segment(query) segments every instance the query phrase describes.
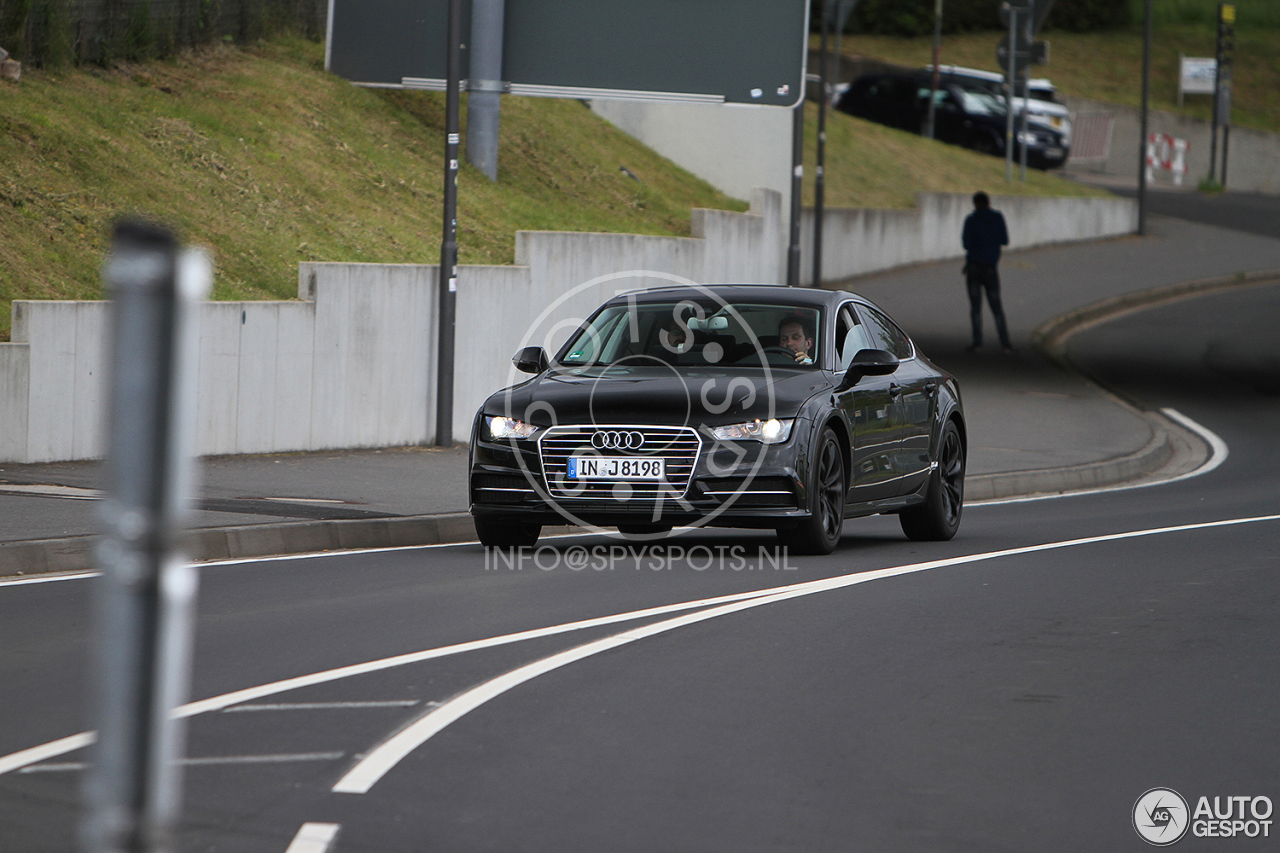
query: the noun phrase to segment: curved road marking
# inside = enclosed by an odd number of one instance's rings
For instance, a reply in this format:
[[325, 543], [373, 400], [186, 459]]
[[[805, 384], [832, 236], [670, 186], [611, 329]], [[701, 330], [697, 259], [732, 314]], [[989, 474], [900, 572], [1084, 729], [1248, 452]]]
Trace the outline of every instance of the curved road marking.
[[[999, 558], [1143, 537], [1280, 520], [1280, 513], [1115, 533], [962, 556], [801, 583], [781, 587], [684, 602], [471, 641], [318, 672], [248, 688], [182, 705], [172, 711], [173, 718], [185, 718], [308, 686], [465, 652], [578, 630], [698, 608], [717, 608], [689, 615], [690, 621], [670, 620], [615, 635], [621, 644], [735, 610], [716, 606], [735, 601], [750, 606], [841, 588], [873, 580]], [[84, 732], [0, 757], [0, 775], [93, 744], [96, 732]], [[448, 707], [468, 694], [464, 694], [435, 708], [431, 713], [453, 713]]]
[[520, 667], [466, 691], [425, 714], [371, 751], [334, 785], [332, 791], [340, 793], [365, 793], [401, 760], [431, 737], [470, 711], [525, 682], [566, 665], [644, 638], [668, 632], [684, 626], [753, 608], [880, 579], [1003, 557], [1027, 554], [1088, 544], [1254, 522], [1280, 520], [1280, 515], [1258, 517], [1169, 527], [1090, 537], [946, 559], [795, 584], [775, 590], [768, 594], [635, 628], [576, 647]]
[[1171, 478], [1138, 483], [1131, 483], [1037, 495], [979, 500], [965, 503], [965, 507], [970, 507], [1020, 503], [1121, 491], [1166, 485], [1206, 474], [1220, 466], [1230, 454], [1226, 443], [1212, 431], [1177, 410], [1165, 407], [1159, 410], [1165, 415], [1195, 433], [1211, 447], [1210, 457], [1196, 469]]

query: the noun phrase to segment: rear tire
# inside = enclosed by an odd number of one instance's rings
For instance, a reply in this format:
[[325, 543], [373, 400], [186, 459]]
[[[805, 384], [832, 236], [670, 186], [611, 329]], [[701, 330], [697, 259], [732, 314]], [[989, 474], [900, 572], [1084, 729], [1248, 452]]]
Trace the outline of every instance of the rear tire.
[[828, 427], [823, 433], [817, 447], [808, 490], [810, 515], [793, 528], [777, 529], [778, 542], [792, 552], [804, 555], [823, 555], [831, 553], [839, 542], [843, 528], [846, 485], [843, 455], [834, 431]]
[[936, 468], [930, 476], [925, 502], [903, 510], [899, 514], [900, 525], [908, 538], [915, 541], [947, 541], [954, 537], [959, 528], [962, 514], [965, 465], [965, 452], [958, 428], [953, 421], [947, 421], [940, 439]]
[[538, 540], [542, 525], [523, 521], [510, 517], [483, 515], [478, 515], [473, 518], [480, 543], [486, 547], [508, 548], [534, 546]]

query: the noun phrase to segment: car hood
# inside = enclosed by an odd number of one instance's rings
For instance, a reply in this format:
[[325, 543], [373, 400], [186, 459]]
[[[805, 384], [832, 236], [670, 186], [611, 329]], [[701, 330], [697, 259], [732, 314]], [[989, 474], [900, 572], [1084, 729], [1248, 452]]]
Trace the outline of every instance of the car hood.
[[811, 368], [745, 368], [625, 366], [550, 369], [525, 383], [494, 394], [484, 404], [485, 413], [506, 415], [541, 426], [557, 424], [668, 424], [679, 425], [720, 424], [773, 417], [794, 417], [810, 396], [831, 386], [830, 374]]

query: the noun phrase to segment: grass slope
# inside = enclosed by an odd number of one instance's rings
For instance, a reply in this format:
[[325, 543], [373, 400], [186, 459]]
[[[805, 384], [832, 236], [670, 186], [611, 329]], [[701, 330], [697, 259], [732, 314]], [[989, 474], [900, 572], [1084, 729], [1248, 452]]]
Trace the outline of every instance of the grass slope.
[[[322, 71], [322, 46], [302, 41], [281, 41], [246, 50], [222, 46], [169, 62], [24, 76], [21, 86], [0, 85], [0, 334], [7, 338], [11, 300], [19, 298], [100, 298], [99, 267], [108, 242], [110, 223], [121, 214], [140, 213], [174, 225], [187, 240], [213, 247], [217, 272], [216, 299], [295, 297], [297, 262], [303, 260], [434, 263], [439, 261], [444, 111], [442, 95], [360, 89]], [[516, 229], [555, 229], [688, 235], [691, 206], [746, 210], [747, 204], [727, 197], [591, 114], [577, 101], [513, 99], [504, 102], [499, 184], [464, 164], [459, 181], [460, 262], [511, 263]], [[623, 164], [641, 179], [636, 181], [618, 170]]]
[[[1065, 95], [1089, 98], [1134, 107], [1140, 106], [1142, 70], [1142, 30], [1136, 29], [1084, 34], [1053, 32], [1043, 34], [1050, 45], [1050, 63], [1035, 72], [1051, 79]], [[1242, 29], [1237, 30], [1232, 93], [1232, 122], [1236, 125], [1280, 132], [1280, 30]], [[1179, 56], [1214, 57], [1215, 31], [1204, 26], [1170, 25], [1154, 30], [1152, 42], [1151, 108], [1177, 111]], [[932, 61], [932, 38], [906, 39], [874, 36], [852, 35], [842, 37], [842, 53], [849, 56], [860, 55], [920, 68]], [[944, 36], [941, 48], [942, 62], [999, 72], [994, 53], [1000, 33], [989, 32]], [[1187, 97], [1182, 113], [1190, 117], [1208, 120], [1211, 116], [1211, 96], [1199, 95]]]
[[[969, 194], [981, 189], [990, 193], [1041, 196], [1106, 196], [1110, 193], [1061, 179], [1054, 173], [1028, 169], [1026, 183], [1021, 182], [1016, 163], [1013, 184], [1005, 182], [1005, 159], [993, 157], [831, 111], [827, 115], [824, 175], [824, 200], [828, 207], [908, 208], [914, 205], [916, 192], [952, 192]], [[813, 205], [817, 130], [817, 105], [806, 104], [804, 204]]]
[[[8, 340], [12, 299], [101, 299], [99, 272], [112, 220], [125, 213], [143, 214], [174, 225], [186, 240], [210, 246], [216, 258], [215, 299], [294, 298], [297, 262], [305, 260], [434, 263], [439, 259], [444, 111], [442, 94], [360, 89], [322, 72], [322, 45], [287, 38], [245, 50], [224, 45], [161, 62], [48, 74], [32, 70], [19, 85], [0, 84], [0, 340]], [[516, 230], [564, 230], [689, 235], [691, 207], [746, 210], [746, 203], [727, 197], [595, 116], [577, 101], [505, 97], [503, 104], [499, 182], [492, 183], [464, 162], [459, 181], [459, 238], [461, 263], [510, 263]], [[1004, 189], [1001, 162], [834, 114], [827, 149], [827, 204], [834, 206], [911, 206], [916, 190]], [[1037, 174], [1024, 191], [1054, 195], [1092, 192]], [[807, 163], [812, 165], [815, 124], [810, 104]]]

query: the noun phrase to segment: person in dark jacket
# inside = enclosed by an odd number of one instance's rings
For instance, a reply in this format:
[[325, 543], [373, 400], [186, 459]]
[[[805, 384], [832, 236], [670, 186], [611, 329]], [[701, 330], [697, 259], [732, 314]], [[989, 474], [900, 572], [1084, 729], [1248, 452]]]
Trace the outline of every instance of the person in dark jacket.
[[968, 351], [979, 351], [982, 345], [982, 293], [984, 289], [991, 309], [1002, 349], [1007, 352], [1013, 352], [1001, 303], [998, 264], [1002, 247], [1009, 242], [1004, 216], [999, 211], [991, 209], [988, 194], [980, 191], [973, 195], [974, 211], [966, 217], [963, 227], [962, 241], [966, 254], [965, 275], [971, 310], [972, 344]]

